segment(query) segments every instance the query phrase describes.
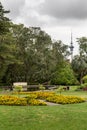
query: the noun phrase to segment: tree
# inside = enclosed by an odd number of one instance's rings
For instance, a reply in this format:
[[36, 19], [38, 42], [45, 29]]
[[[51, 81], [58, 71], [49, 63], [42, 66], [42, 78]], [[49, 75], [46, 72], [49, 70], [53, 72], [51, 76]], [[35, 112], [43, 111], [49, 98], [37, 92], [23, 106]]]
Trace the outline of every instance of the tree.
[[79, 48], [80, 54], [85, 55], [87, 56], [87, 38], [85, 37], [80, 37], [82, 38], [78, 38], [77, 41], [79, 45]]
[[79, 80], [82, 85], [82, 78], [86, 73], [87, 75], [87, 65], [86, 61], [87, 59], [85, 59], [86, 57], [80, 55], [76, 55], [78, 56], [75, 56], [72, 62], [72, 67], [75, 72], [76, 73]]
[[9, 31], [10, 21], [6, 16], [5, 18], [5, 14], [9, 13], [9, 11], [5, 10], [4, 9], [0, 1], [0, 35], [5, 34]]
[[5, 18], [5, 14], [9, 13], [9, 11], [4, 10], [3, 6], [2, 5], [0, 1], [0, 71], [1, 69], [0, 74], [0, 81], [2, 79], [6, 71], [8, 64], [12, 63], [14, 61], [14, 57], [15, 45], [13, 44], [14, 42], [12, 41], [14, 41], [10, 30], [11, 26], [10, 27], [11, 23], [10, 21], [6, 16]]
[[79, 79], [79, 80], [82, 85], [82, 81], [83, 75], [84, 77], [87, 73], [87, 38], [85, 37], [81, 37], [83, 38], [78, 38], [77, 41], [79, 45], [79, 54], [74, 57], [72, 63], [72, 67], [76, 74], [78, 79]]
[[69, 85], [78, 84], [78, 83], [77, 79], [76, 79], [73, 71], [69, 63], [66, 62], [64, 66], [62, 67], [57, 71], [56, 72], [53, 79], [51, 81], [52, 84], [63, 85]]

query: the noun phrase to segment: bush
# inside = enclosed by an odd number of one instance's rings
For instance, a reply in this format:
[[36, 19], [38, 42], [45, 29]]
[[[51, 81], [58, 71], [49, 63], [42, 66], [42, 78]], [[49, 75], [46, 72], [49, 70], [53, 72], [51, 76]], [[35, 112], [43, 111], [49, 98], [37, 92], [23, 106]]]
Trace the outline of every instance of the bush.
[[19, 92], [21, 92], [23, 90], [22, 86], [18, 85], [20, 86], [14, 86], [14, 91]]
[[87, 87], [87, 83], [83, 83], [85, 84], [81, 84], [80, 88], [82, 89]]
[[39, 89], [41, 90], [45, 90], [45, 87], [43, 85], [39, 85]]
[[80, 85], [82, 86], [80, 88], [87, 91], [87, 83], [85, 83]]
[[84, 83], [87, 83], [87, 75], [83, 77], [82, 80]]
[[59, 89], [58, 87], [57, 92], [59, 92], [60, 94], [64, 91], [63, 87], [64, 88], [63, 86], [59, 86]]

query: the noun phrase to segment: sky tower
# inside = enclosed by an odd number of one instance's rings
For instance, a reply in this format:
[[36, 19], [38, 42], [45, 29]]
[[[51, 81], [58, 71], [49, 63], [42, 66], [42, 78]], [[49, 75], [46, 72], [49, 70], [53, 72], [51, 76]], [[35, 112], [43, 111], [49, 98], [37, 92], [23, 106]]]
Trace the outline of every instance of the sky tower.
[[73, 57], [73, 50], [74, 48], [73, 43], [72, 32], [71, 33], [71, 41], [69, 49], [70, 48], [71, 61], [72, 63]]

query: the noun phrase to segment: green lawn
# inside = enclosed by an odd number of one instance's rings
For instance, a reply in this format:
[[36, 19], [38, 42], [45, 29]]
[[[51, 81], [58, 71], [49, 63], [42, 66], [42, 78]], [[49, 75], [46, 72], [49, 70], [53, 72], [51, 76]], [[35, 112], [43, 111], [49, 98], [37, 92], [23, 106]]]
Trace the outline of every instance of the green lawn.
[[50, 106], [22, 106], [24, 107], [18, 106], [0, 106], [0, 130], [87, 130], [87, 103], [83, 103], [79, 104], [66, 105]]
[[[55, 106], [0, 106], [0, 130], [87, 130], [87, 102], [84, 103], [76, 104], [61, 105]], [[69, 90], [71, 91], [64, 92], [61, 94], [68, 95], [79, 95], [77, 96], [87, 97], [87, 92], [81, 91], [73, 91]]]
[[[73, 95], [83, 97], [83, 98], [87, 98], [87, 91], [65, 91], [60, 94], [65, 95]], [[56, 92], [59, 94], [61, 93]]]
[[[69, 91], [62, 91], [61, 94], [66, 95], [73, 95], [82, 97], [87, 98], [87, 91], [75, 91], [77, 88], [77, 86], [71, 86]], [[58, 94], [60, 94], [60, 91], [59, 93], [56, 89], [55, 92], [57, 91]]]

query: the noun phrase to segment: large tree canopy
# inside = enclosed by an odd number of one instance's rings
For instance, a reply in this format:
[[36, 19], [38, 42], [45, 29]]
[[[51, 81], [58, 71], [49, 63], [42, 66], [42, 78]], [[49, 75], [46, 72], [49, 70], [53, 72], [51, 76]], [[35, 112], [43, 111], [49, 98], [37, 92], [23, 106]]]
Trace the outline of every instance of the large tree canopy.
[[[4, 9], [0, 1], [0, 70], [1, 68], [0, 76], [0, 80], [8, 85], [9, 84], [10, 86], [13, 82], [18, 81], [24, 81], [28, 82], [28, 84], [50, 83], [54, 79], [56, 78], [59, 81], [60, 78], [63, 81], [60, 83], [68, 84], [72, 84], [74, 81], [74, 76], [73, 72], [69, 66], [67, 67], [66, 65], [67, 57], [69, 53], [68, 50], [68, 46], [62, 43], [62, 41], [57, 41], [53, 42], [48, 34], [39, 27], [26, 27], [22, 24], [16, 25], [18, 24], [14, 24], [11, 22], [9, 20], [6, 16], [7, 15], [5, 14], [10, 12], [5, 10]], [[64, 82], [63, 80], [65, 79], [60, 77], [65, 75], [67, 78]], [[68, 80], [70, 79], [71, 80], [72, 78], [72, 83]], [[59, 77], [59, 73], [60, 71], [60, 75]], [[72, 75], [68, 75], [68, 73], [70, 74]]]

